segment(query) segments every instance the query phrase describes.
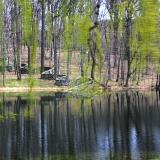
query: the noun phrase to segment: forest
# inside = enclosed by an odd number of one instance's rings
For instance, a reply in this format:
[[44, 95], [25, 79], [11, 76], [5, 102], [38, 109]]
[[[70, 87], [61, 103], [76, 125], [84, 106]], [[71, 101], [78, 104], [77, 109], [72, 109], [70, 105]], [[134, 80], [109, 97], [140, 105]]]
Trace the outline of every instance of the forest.
[[116, 85], [126, 87], [134, 85], [138, 86], [147, 85], [143, 82], [147, 80], [148, 85], [160, 89], [160, 11], [160, 4], [159, 0], [72, 0], [0, 0], [0, 10], [1, 14], [0, 21], [0, 58], [1, 86], [25, 86], [26, 84], [31, 87], [37, 84], [43, 86], [64, 86], [80, 84], [86, 82], [95, 83], [105, 88]]
[[0, 160], [117, 160], [160, 160], [160, 38], [160, 0], [0, 0], [0, 117]]

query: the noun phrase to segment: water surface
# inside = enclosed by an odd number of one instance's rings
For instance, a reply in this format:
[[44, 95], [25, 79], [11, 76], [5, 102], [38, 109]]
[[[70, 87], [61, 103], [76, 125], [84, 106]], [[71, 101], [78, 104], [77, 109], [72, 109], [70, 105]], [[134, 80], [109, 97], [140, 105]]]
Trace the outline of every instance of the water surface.
[[4, 93], [0, 98], [0, 159], [13, 160], [19, 160], [23, 159], [30, 160], [53, 160], [121, 160], [156, 159], [160, 158], [160, 98], [159, 93], [154, 92], [150, 93], [126, 92], [122, 92], [116, 94], [97, 97], [91, 99], [81, 98], [68, 98], [64, 96], [57, 95], [39, 96], [28, 97], [26, 96], [6, 96]]

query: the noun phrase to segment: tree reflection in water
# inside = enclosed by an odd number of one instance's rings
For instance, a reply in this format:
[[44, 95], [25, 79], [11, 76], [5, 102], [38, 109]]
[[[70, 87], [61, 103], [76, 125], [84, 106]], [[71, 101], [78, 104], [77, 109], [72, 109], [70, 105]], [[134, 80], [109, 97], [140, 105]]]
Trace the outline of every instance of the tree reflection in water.
[[131, 92], [123, 92], [92, 99], [76, 98], [68, 98], [56, 96], [36, 97], [31, 99], [22, 96], [14, 97], [1, 96], [0, 113], [1, 118], [0, 123], [0, 159], [54, 159], [59, 160], [63, 159], [90, 160], [123, 159], [121, 160], [140, 159], [153, 159], [160, 155], [160, 93], [142, 93], [130, 91]]

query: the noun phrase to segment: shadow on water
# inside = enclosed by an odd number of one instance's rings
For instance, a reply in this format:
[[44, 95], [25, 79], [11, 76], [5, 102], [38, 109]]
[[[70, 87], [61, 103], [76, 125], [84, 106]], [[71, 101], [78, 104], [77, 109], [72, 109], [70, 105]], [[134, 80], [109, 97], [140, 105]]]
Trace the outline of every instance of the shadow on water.
[[15, 97], [6, 97], [5, 95], [1, 96], [0, 109], [0, 159], [37, 159], [46, 160], [50, 159], [61, 160], [118, 160], [156, 159], [160, 158], [160, 93], [151, 92], [142, 94], [142, 93], [130, 91], [131, 92], [122, 92], [111, 95], [93, 98], [92, 99], [76, 98], [68, 98], [64, 95], [56, 94], [51, 96], [26, 97], [21, 96]]

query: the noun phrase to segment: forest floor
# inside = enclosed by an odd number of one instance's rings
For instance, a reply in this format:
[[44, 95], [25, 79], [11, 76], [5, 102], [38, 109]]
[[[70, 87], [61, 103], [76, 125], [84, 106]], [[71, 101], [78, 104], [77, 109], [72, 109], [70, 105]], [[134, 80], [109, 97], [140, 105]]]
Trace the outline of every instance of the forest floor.
[[[0, 75], [0, 92], [31, 92], [29, 91], [36, 92], [81, 92], [81, 94], [84, 94], [92, 92], [92, 94], [97, 94], [96, 90], [103, 91], [104, 91], [104, 88], [97, 84], [90, 84], [86, 83], [76, 86], [75, 84], [70, 86], [61, 87], [57, 86], [54, 85], [54, 81], [52, 80], [44, 80], [40, 79], [40, 75], [38, 74], [33, 77], [34, 81], [34, 85], [30, 89], [28, 75], [22, 75], [22, 80], [18, 82], [16, 75], [12, 72], [6, 72], [5, 79], [5, 87], [1, 87], [3, 86], [2, 75]], [[138, 85], [137, 85], [135, 81], [129, 84], [129, 87], [124, 87], [120, 82], [116, 83], [114, 77], [116, 77], [116, 69], [111, 69], [111, 75], [113, 80], [108, 82], [109, 89], [105, 89], [115, 92], [117, 91], [130, 90], [140, 90], [144, 91], [144, 90], [148, 91], [151, 90], [156, 83], [156, 76], [152, 77], [153, 76], [146, 76], [142, 78], [141, 79]], [[70, 71], [71, 79], [76, 79], [80, 78], [80, 71], [81, 73], [80, 66], [80, 56], [79, 52], [73, 51], [72, 56], [72, 60], [70, 66]], [[60, 73], [62, 74], [66, 74], [67, 58], [67, 52], [61, 52], [60, 57]], [[46, 50], [45, 61], [45, 66], [50, 66], [50, 64], [52, 64], [49, 60], [49, 55], [50, 55], [48, 50]], [[23, 50], [22, 61], [23, 63], [27, 63], [27, 50], [25, 47]], [[11, 62], [12, 62], [14, 57], [13, 58], [12, 50], [9, 56]], [[40, 57], [36, 57], [38, 66], [40, 61]], [[104, 71], [104, 75], [101, 77], [106, 77], [106, 71]], [[38, 49], [37, 53], [41, 52]], [[99, 74], [97, 74], [96, 77], [99, 77]], [[87, 70], [90, 70], [89, 66]], [[39, 55], [41, 54], [37, 54], [37, 56]]]
[[[34, 81], [34, 84], [31, 88], [29, 85], [28, 75], [24, 75], [22, 76], [22, 80], [20, 81], [17, 80], [15, 75], [6, 75], [5, 78], [5, 85], [3, 88], [2, 83], [2, 78], [0, 78], [0, 92], [31, 92], [29, 91], [36, 92], [70, 92], [74, 91], [78, 92], [79, 90], [83, 95], [83, 93], [92, 91], [94, 88], [94, 91], [99, 90], [100, 92], [105, 90], [104, 89], [104, 88], [97, 84], [96, 85], [84, 83], [83, 85], [83, 83], [77, 86], [78, 85], [65, 86], [63, 87], [54, 85], [54, 81], [52, 80], [44, 80], [40, 79], [38, 75], [33, 77]], [[106, 92], [108, 90], [112, 92], [127, 90], [131, 90], [148, 91], [152, 90], [156, 83], [156, 79], [154, 77], [154, 79], [150, 76], [143, 78], [139, 83], [137, 86], [136, 82], [133, 82], [129, 84], [129, 87], [124, 87], [119, 81], [118, 83], [113, 80], [108, 82], [108, 88], [106, 88]]]
[[156, 79], [147, 78], [142, 80], [138, 83], [140, 84], [136, 84], [136, 82], [129, 83], [129, 86], [127, 87], [124, 86], [119, 83], [115, 82], [116, 81], [112, 81], [108, 84], [111, 86], [111, 90], [115, 91], [118, 90], [127, 90], [131, 89], [140, 90], [152, 90], [154, 87], [156, 83]]

